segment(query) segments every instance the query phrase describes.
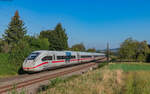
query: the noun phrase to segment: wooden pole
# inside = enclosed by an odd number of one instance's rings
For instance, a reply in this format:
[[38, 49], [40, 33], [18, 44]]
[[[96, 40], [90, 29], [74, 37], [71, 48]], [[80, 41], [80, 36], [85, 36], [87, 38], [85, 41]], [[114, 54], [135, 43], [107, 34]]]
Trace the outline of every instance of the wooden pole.
[[109, 58], [110, 54], [109, 49], [109, 43], [107, 43], [107, 61], [109, 64]]

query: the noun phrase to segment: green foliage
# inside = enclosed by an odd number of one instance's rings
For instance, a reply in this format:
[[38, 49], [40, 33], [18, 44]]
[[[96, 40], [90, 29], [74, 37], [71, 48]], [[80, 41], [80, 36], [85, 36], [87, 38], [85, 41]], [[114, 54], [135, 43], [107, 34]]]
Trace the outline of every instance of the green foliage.
[[65, 34], [65, 29], [63, 29], [61, 24], [59, 23], [54, 30], [48, 30], [40, 32], [40, 38], [47, 38], [49, 42], [51, 45], [49, 47], [50, 50], [64, 50], [68, 49], [68, 38], [66, 32]]
[[102, 62], [98, 64], [98, 68], [101, 68], [105, 66], [105, 65], [109, 65], [108, 64], [107, 62]]
[[145, 58], [144, 54], [140, 53], [139, 55], [138, 53], [137, 60], [138, 61], [140, 61], [141, 62], [146, 60], [146, 56]]
[[129, 38], [125, 40], [121, 45], [119, 50], [119, 54], [121, 59], [127, 59], [128, 60], [135, 59], [136, 53], [136, 51], [135, 53], [137, 46], [136, 48], [137, 41], [136, 41], [131, 38]]
[[146, 41], [144, 41], [140, 42], [132, 39], [133, 38], [129, 38], [125, 40], [121, 45], [119, 51], [119, 55], [120, 59], [130, 61], [138, 61], [143, 62], [141, 61], [146, 61], [146, 59], [148, 55], [150, 52], [150, 50]]
[[0, 42], [0, 52], [4, 53], [8, 53], [10, 49], [10, 47], [8, 43], [8, 42], [5, 41], [1, 39]]
[[17, 65], [17, 67], [20, 67], [22, 64], [24, 60], [29, 54], [30, 52], [31, 54], [31, 50], [29, 45], [27, 41], [23, 40], [20, 40], [17, 44], [13, 44], [11, 50], [12, 51], [8, 54], [10, 54], [9, 59], [9, 63], [12, 63]]
[[64, 82], [64, 80], [60, 78], [56, 78], [52, 80], [51, 81], [50, 88], [55, 87], [55, 85], [57, 85], [59, 83]]
[[[51, 44], [51, 40], [53, 40], [52, 31], [53, 30], [44, 30], [46, 31], [41, 31], [39, 37], [40, 38], [47, 38], [49, 42], [49, 44], [53, 45]], [[50, 45], [49, 48], [50, 50]]]
[[18, 70], [17, 69], [15, 65], [10, 63], [8, 63], [9, 59], [9, 54], [0, 53], [0, 79], [2, 77], [6, 77], [12, 75], [16, 75]]
[[58, 24], [57, 25], [54, 31], [56, 32], [53, 34], [56, 34], [56, 38], [60, 40], [56, 41], [59, 43], [57, 43], [58, 47], [57, 45], [58, 50], [66, 50], [68, 47], [68, 38], [66, 32], [65, 34], [65, 29], [63, 29], [61, 24], [60, 23]]
[[23, 39], [26, 33], [26, 27], [25, 29], [24, 24], [22, 20], [21, 21], [19, 15], [18, 11], [16, 11], [14, 16], [12, 18], [10, 23], [9, 24], [8, 29], [6, 29], [5, 34], [4, 33], [3, 37], [6, 42], [8, 42], [8, 44], [11, 44], [16, 43], [21, 39]]
[[86, 51], [89, 52], [96, 52], [96, 49], [94, 48], [90, 48]]
[[47, 38], [33, 38], [32, 40], [31, 38], [30, 45], [33, 50], [48, 50], [49, 48], [50, 43], [49, 42]]
[[71, 76], [70, 76], [66, 78], [59, 77], [54, 79], [50, 80], [50, 84], [48, 85], [41, 85], [38, 89], [38, 94], [40, 94], [44, 91], [49, 90], [47, 89], [53, 88], [60, 84], [64, 83], [68, 83], [67, 82], [72, 80], [80, 76], [81, 75], [73, 75]]
[[71, 47], [71, 50], [74, 51], [85, 51], [85, 47], [83, 43], [79, 43], [81, 44], [76, 44]]

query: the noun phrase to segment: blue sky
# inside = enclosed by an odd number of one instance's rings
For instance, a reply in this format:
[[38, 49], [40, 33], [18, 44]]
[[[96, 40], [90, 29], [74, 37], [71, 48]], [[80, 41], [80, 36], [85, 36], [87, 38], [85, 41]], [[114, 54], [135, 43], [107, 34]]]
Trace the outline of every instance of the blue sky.
[[27, 25], [28, 34], [33, 35], [38, 34], [42, 30], [53, 29], [56, 25], [57, 23], [61, 22], [67, 33], [69, 37], [69, 44], [70, 46], [77, 43], [84, 43], [87, 48], [88, 48], [105, 49], [106, 47], [106, 43], [109, 42], [111, 48], [116, 48], [120, 46], [121, 42], [125, 40], [126, 38], [131, 37], [140, 41], [145, 40], [147, 40], [149, 44], [150, 42], [150, 0], [0, 0], [0, 34], [2, 35], [7, 27], [15, 11], [18, 10], [21, 18], [25, 23], [26, 27]]

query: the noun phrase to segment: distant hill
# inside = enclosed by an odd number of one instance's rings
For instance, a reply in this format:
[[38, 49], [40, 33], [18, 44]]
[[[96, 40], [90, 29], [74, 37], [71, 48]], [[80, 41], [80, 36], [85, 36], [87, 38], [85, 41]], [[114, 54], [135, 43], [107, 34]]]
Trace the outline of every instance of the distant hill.
[[[114, 48], [109, 50], [112, 52], [118, 52], [119, 48]], [[106, 52], [107, 49], [103, 49], [105, 50], [101, 50], [101, 52]]]
[[118, 52], [119, 50], [119, 48], [113, 48], [115, 49], [110, 49], [111, 52]]

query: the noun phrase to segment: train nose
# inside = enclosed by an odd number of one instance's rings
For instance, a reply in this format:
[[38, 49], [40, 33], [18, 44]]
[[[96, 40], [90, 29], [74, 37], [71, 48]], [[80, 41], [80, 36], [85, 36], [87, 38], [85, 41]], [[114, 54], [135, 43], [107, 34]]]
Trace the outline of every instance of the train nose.
[[32, 70], [32, 69], [34, 66], [34, 62], [29, 60], [25, 60], [23, 64], [23, 69], [24, 71], [28, 71]]

